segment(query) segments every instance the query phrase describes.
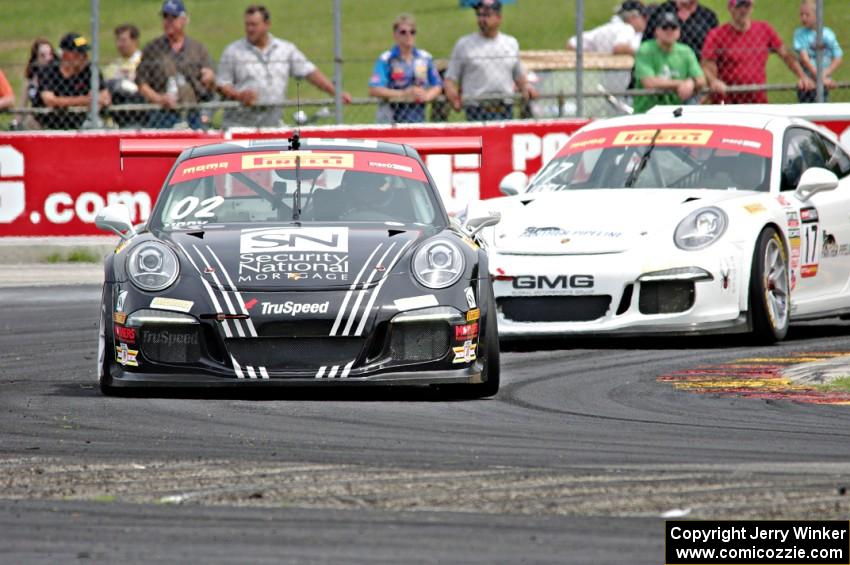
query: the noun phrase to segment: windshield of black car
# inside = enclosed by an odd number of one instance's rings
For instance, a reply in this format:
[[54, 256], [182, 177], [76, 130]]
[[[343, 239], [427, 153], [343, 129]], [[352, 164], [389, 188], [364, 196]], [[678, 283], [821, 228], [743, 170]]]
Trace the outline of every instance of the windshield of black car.
[[300, 162], [301, 222], [391, 222], [407, 224], [444, 225], [436, 195], [418, 161], [407, 156], [361, 151], [284, 151], [217, 155], [186, 160], [175, 169], [163, 194], [156, 218], [163, 229], [183, 229], [211, 224], [277, 223], [293, 220], [293, 196], [297, 187], [296, 156]]
[[[768, 191], [770, 186], [770, 154], [771, 134], [764, 130], [732, 126], [678, 126], [648, 126], [639, 130], [613, 129], [592, 130], [578, 134], [534, 177], [527, 192], [541, 192], [580, 189], [643, 188], [741, 190]], [[644, 168], [640, 168], [641, 159], [652, 145], [652, 150], [647, 158]], [[653, 147], [652, 139], [659, 132]]]

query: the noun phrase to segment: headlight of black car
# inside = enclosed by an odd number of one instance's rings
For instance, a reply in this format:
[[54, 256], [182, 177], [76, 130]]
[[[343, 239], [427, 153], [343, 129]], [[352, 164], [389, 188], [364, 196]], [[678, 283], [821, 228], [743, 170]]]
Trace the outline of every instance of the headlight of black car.
[[420, 247], [413, 257], [412, 271], [418, 282], [427, 287], [436, 289], [449, 287], [460, 279], [464, 271], [464, 255], [457, 245], [446, 239], [436, 239], [425, 243]]
[[133, 249], [127, 259], [127, 270], [131, 280], [136, 286], [145, 291], [161, 291], [173, 284], [179, 274], [179, 264], [177, 256], [170, 248], [163, 244], [151, 241], [140, 244]]

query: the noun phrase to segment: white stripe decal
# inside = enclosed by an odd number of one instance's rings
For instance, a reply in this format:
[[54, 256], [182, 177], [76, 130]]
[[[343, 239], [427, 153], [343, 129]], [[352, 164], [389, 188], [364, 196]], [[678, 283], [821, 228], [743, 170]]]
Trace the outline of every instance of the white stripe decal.
[[[238, 290], [235, 285], [232, 278], [229, 274], [228, 270], [224, 267], [217, 255], [209, 245], [205, 245], [216, 262], [226, 278], [229, 286], [235, 294], [239, 309], [243, 315], [250, 315], [244, 305], [244, 299], [242, 295]], [[246, 321], [246, 325], [251, 336], [252, 337], [258, 337], [257, 331], [251, 318], [249, 317]]]
[[365, 309], [363, 315], [355, 333], [355, 336], [360, 336], [364, 329], [370, 313], [376, 299], [382, 287], [389, 277], [394, 267], [407, 247], [411, 243], [409, 241], [404, 244], [392, 261], [390, 265], [386, 267], [386, 273], [375, 288]]
[[354, 361], [350, 361], [347, 365], [346, 364], [341, 375], [341, 378], [347, 378], [349, 374], [351, 368], [352, 368]]
[[333, 366], [328, 376], [329, 379], [333, 379], [336, 375], [340, 366], [336, 365], [334, 366]]
[[372, 259], [381, 247], [384, 244], [379, 244], [373, 251], [363, 265], [360, 271], [351, 285], [345, 296], [334, 324], [329, 335], [331, 336], [335, 335], [343, 318], [346, 309], [352, 293], [366, 269], [370, 264]]
[[[348, 335], [355, 320], [362, 300], [368, 290], [366, 290], [367, 286], [371, 283], [378, 271], [374, 267], [367, 281], [362, 284], [362, 287], [357, 296], [350, 316], [342, 333], [343, 337]], [[393, 248], [395, 245], [395, 241], [387, 249], [378, 261], [377, 265], [383, 265], [383, 261]], [[386, 275], [390, 273], [385, 270]]]
[[249, 377], [253, 379], [256, 379], [256, 374], [253, 367], [252, 366], [248, 366], [246, 367]]
[[318, 371], [315, 377], [317, 379], [321, 379], [323, 376], [325, 372], [327, 367], [325, 366], [321, 366]]
[[237, 377], [240, 379], [244, 378], [244, 377], [243, 373], [239, 364], [233, 356], [231, 354], [231, 360], [235, 370]]
[[[223, 300], [227, 307], [227, 313], [233, 315], [237, 314], [237, 313], [224, 286], [219, 279], [214, 270], [201, 251], [193, 244], [192, 246], [195, 251], [209, 271], [223, 298]], [[233, 320], [234, 327], [235, 327], [239, 337], [245, 337], [245, 333], [243, 330], [239, 320]], [[206, 280], [202, 274], [201, 276], [202, 280]]]
[[259, 370], [261, 377], [265, 379], [269, 379], [269, 375], [265, 367], [260, 365]]
[[[213, 290], [206, 280], [189, 253], [182, 244], [178, 243], [178, 245], [183, 251], [185, 256], [196, 270], [200, 276], [200, 279], [210, 298], [217, 313], [222, 312], [221, 306], [216, 298]], [[229, 338], [233, 336], [227, 320], [223, 320], [223, 325], [225, 336]]]

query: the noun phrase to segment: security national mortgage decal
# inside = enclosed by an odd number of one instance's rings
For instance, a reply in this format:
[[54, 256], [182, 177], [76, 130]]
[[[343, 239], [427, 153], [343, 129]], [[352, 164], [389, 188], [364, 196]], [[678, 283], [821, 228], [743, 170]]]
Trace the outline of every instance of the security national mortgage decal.
[[321, 280], [347, 282], [349, 276], [348, 227], [277, 227], [242, 230], [240, 241], [240, 259], [238, 277], [238, 282], [245, 283], [296, 280]]

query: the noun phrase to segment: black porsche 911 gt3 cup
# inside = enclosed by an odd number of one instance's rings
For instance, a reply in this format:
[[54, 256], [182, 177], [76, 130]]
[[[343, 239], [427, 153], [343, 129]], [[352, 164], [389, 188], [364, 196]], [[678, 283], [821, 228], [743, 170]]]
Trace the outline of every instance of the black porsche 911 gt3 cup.
[[272, 140], [226, 143], [190, 148], [181, 153], [168, 176], [147, 223], [138, 233], [131, 225], [129, 211], [121, 205], [106, 206], [97, 217], [97, 226], [120, 233], [122, 242], [106, 260], [99, 340], [99, 380], [102, 391], [111, 394], [124, 387], [384, 384], [441, 385], [461, 397], [495, 395], [499, 385], [498, 337], [486, 254], [479, 246], [475, 232], [498, 218], [478, 218], [461, 227], [449, 219], [419, 154], [407, 145], [361, 140], [294, 139], [289, 141]]

